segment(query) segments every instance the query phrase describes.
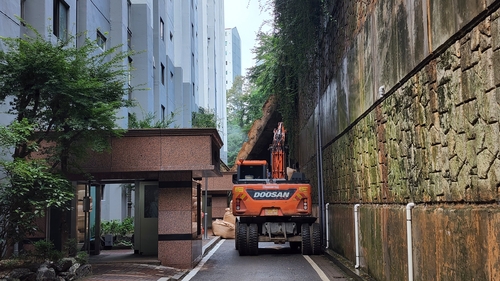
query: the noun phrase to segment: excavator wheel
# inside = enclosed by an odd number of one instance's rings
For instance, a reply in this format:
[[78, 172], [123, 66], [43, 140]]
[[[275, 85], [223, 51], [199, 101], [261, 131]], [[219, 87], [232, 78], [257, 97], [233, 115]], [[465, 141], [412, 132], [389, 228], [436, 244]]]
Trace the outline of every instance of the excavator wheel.
[[301, 234], [302, 240], [301, 251], [302, 255], [310, 255], [312, 254], [311, 235], [311, 230], [310, 226], [306, 223], [305, 223], [301, 225]]
[[235, 249], [238, 250], [239, 250], [239, 245], [238, 247], [239, 241], [238, 233], [239, 225], [239, 221], [236, 221], [235, 226]]
[[247, 247], [248, 245], [248, 250], [247, 252], [248, 254], [253, 256], [258, 255], [258, 228], [257, 224], [253, 223], [249, 225], [248, 230], [248, 242]]
[[239, 255], [242, 256], [248, 255], [248, 229], [248, 225], [244, 223], [240, 223], [239, 226], [237, 239]]
[[312, 231], [312, 254], [317, 255], [321, 254], [322, 253], [321, 240], [321, 235], [320, 226], [318, 223], [314, 223], [311, 227]]

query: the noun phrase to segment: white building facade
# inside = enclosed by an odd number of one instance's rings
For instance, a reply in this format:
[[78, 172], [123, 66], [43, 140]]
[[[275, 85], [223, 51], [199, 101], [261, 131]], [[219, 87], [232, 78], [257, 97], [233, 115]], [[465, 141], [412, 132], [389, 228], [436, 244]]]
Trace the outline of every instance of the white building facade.
[[224, 143], [221, 152], [220, 157], [222, 161], [227, 162], [227, 125], [226, 86], [224, 80], [225, 67], [224, 38], [224, 2], [217, 0], [203, 0], [199, 6], [200, 11], [203, 11], [199, 14], [201, 25], [199, 31], [199, 42], [201, 55], [200, 56], [199, 80], [200, 90], [199, 88], [198, 106], [207, 109], [216, 115], [218, 130]]
[[233, 27], [234, 28], [225, 28], [225, 53], [226, 59], [225, 63], [226, 67], [225, 78], [226, 90], [232, 88], [236, 76], [242, 76], [241, 55], [241, 40], [237, 28]]

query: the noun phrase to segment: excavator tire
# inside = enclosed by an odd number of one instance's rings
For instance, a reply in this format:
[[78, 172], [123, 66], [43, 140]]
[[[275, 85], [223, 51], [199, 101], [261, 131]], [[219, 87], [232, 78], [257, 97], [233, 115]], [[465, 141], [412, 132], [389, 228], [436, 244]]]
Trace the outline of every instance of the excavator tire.
[[257, 224], [253, 223], [249, 225], [248, 230], [248, 250], [247, 252], [248, 254], [253, 256], [258, 255], [258, 228]]
[[248, 225], [244, 223], [243, 223], [239, 225], [238, 235], [236, 239], [237, 239], [239, 255], [242, 256], [248, 255], [248, 251], [247, 253], [248, 247]]
[[239, 239], [238, 234], [239, 225], [239, 221], [236, 221], [235, 226], [235, 249], [238, 250], [239, 250], [239, 245], [238, 247], [239, 241], [238, 243]]
[[310, 226], [306, 223], [305, 223], [301, 225], [301, 234], [302, 240], [301, 251], [302, 255], [310, 255], [312, 254], [311, 235], [311, 230]]
[[321, 254], [322, 253], [321, 240], [321, 236], [320, 225], [317, 223], [315, 223], [311, 225], [312, 231], [312, 254], [317, 255]]

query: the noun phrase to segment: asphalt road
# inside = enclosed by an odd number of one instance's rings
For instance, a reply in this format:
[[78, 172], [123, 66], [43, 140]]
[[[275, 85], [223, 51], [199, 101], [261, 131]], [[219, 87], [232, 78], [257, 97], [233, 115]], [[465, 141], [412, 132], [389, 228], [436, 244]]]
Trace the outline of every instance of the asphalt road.
[[305, 256], [291, 251], [287, 244], [283, 245], [276, 245], [272, 243], [259, 243], [259, 256], [240, 256], [234, 247], [234, 240], [221, 240], [212, 251], [207, 254], [198, 266], [182, 279], [184, 281], [212, 280], [227, 281], [239, 280], [243, 281], [248, 280], [270, 280], [274, 281], [283, 280], [289, 281], [296, 280], [318, 281], [325, 280], [352, 280], [324, 256]]

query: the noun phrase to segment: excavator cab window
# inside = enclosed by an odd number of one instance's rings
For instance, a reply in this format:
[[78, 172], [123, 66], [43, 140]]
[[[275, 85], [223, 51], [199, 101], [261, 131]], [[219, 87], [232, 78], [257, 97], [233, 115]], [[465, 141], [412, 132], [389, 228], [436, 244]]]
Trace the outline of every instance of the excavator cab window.
[[242, 165], [240, 166], [239, 167], [239, 180], [262, 180], [267, 178], [266, 166], [262, 165]]

